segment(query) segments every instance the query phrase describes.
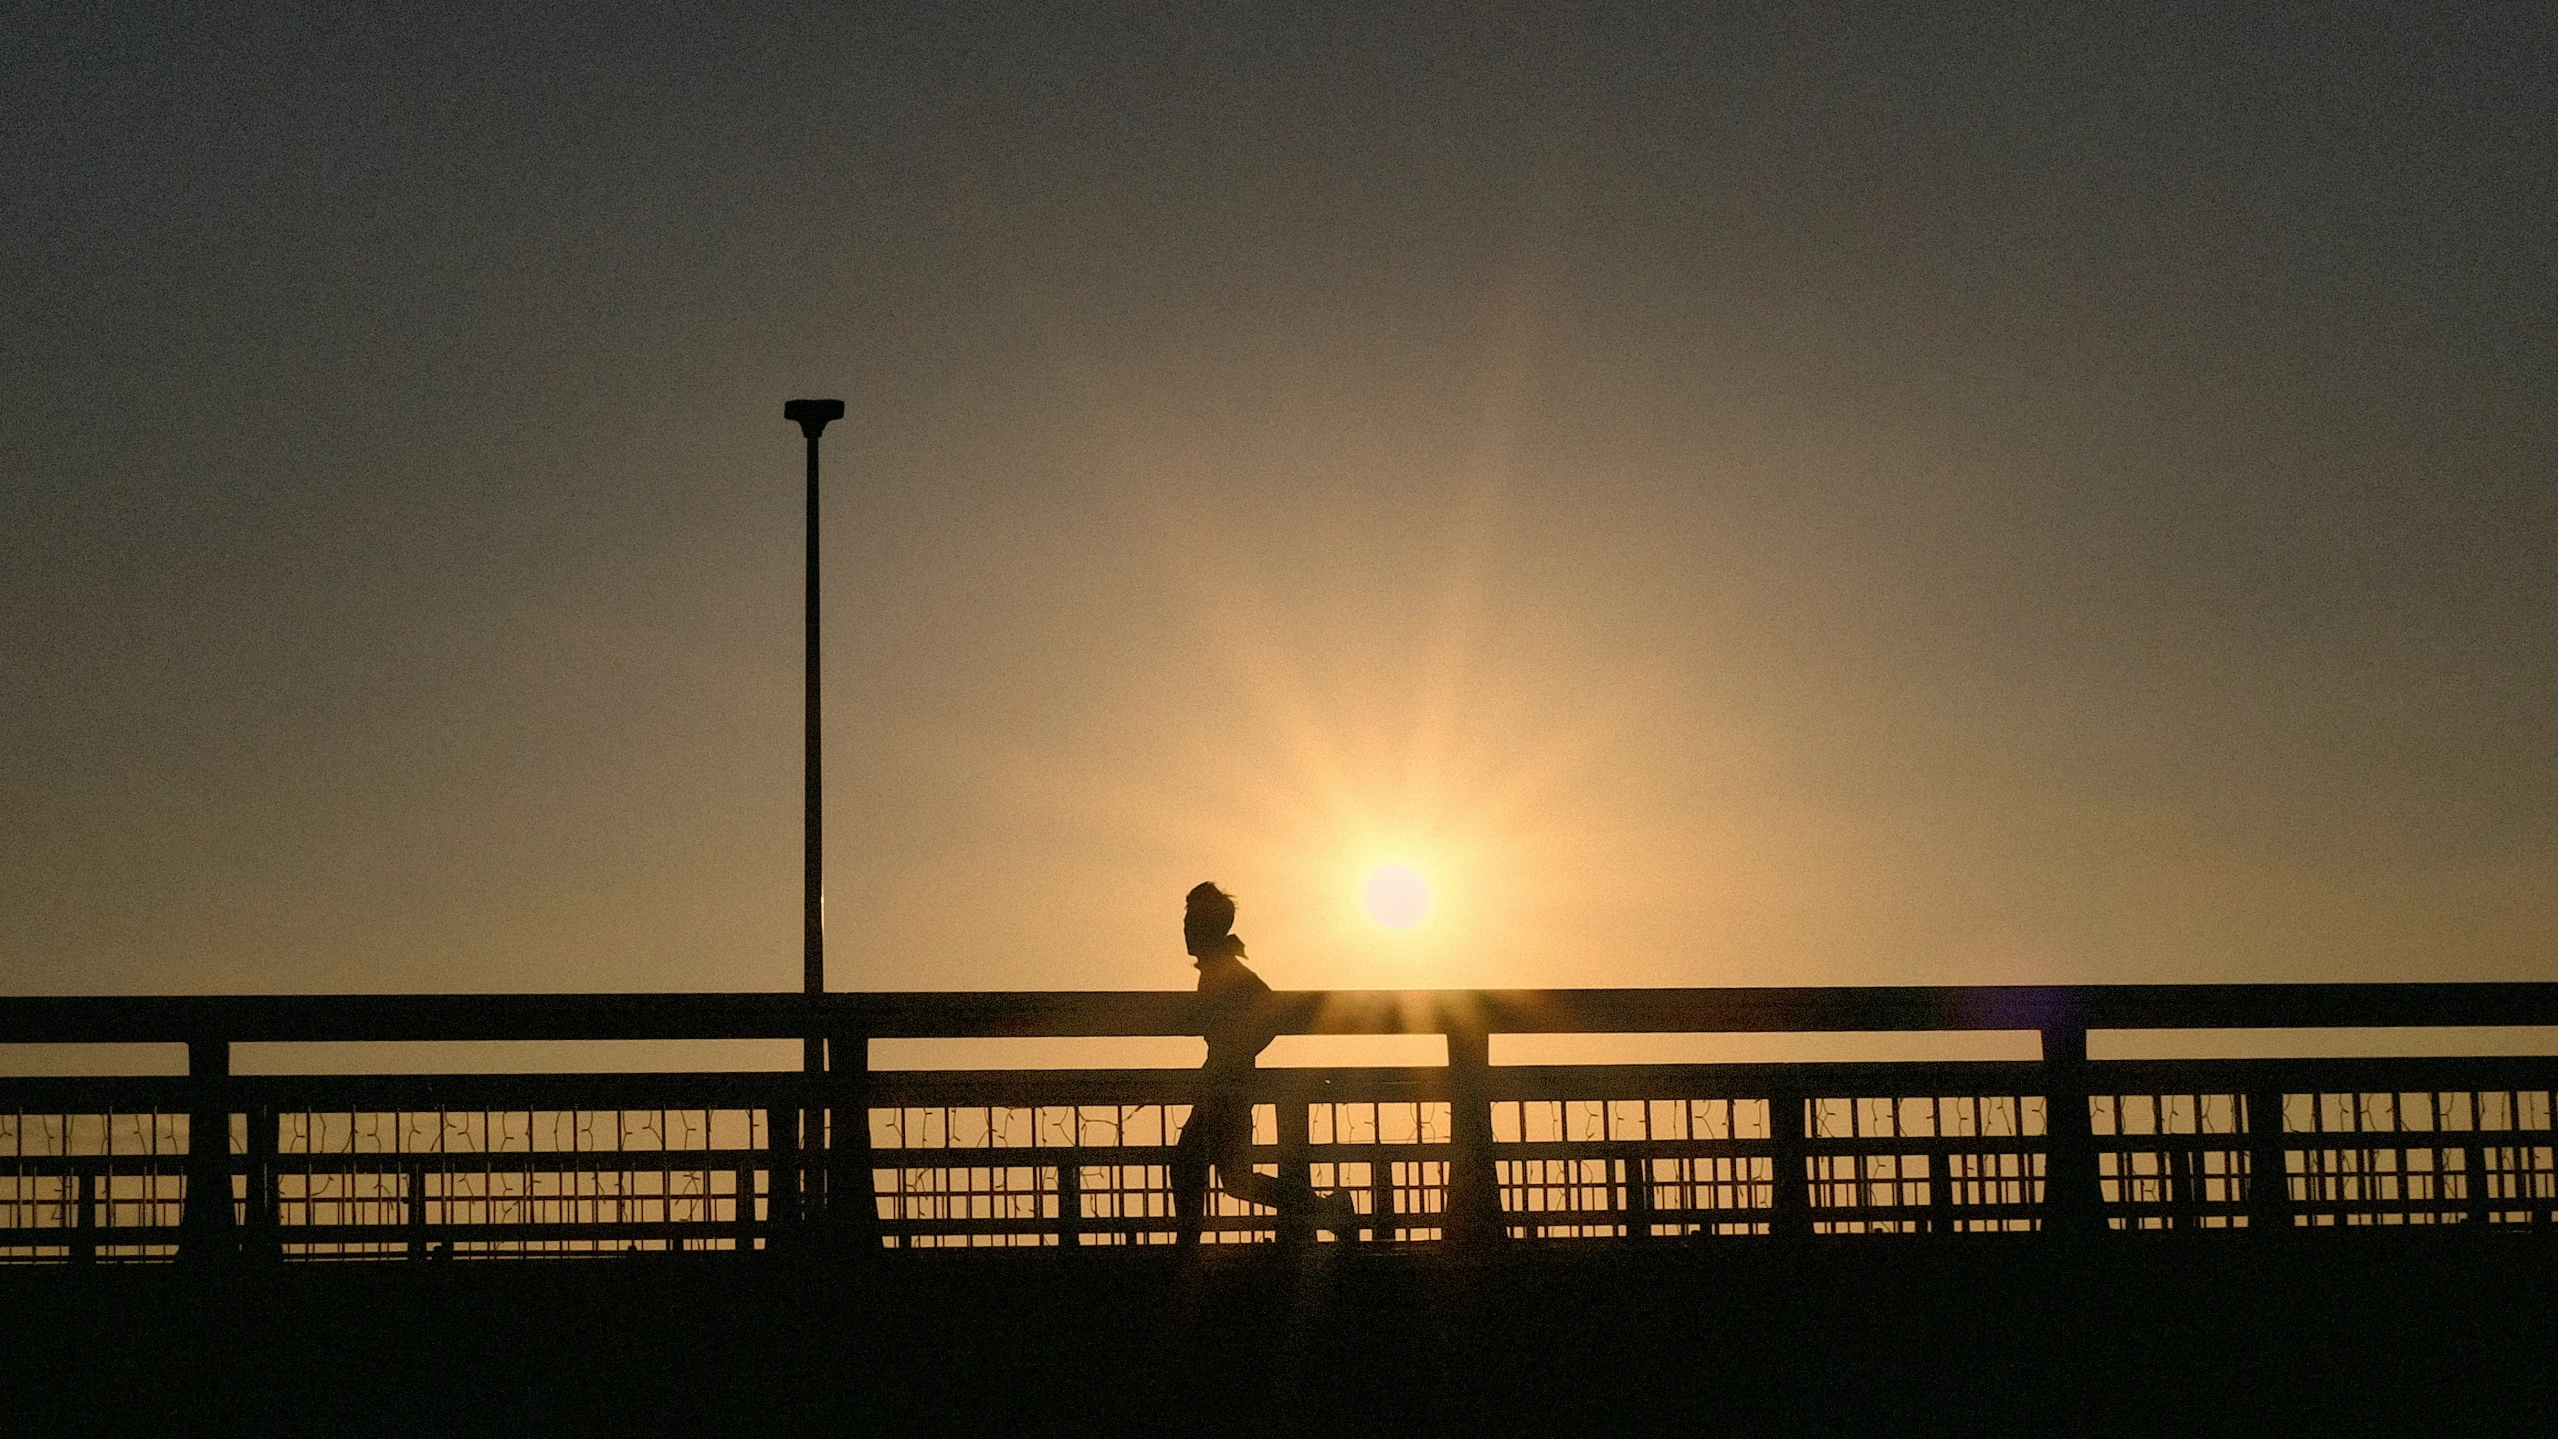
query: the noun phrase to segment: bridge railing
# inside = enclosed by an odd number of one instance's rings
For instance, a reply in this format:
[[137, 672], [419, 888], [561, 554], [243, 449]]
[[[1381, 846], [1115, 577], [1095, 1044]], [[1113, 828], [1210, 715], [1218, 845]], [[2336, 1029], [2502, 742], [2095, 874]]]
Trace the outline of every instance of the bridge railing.
[[[1836, 1242], [1844, 1235], [1960, 1236], [2464, 1226], [2482, 1234], [2558, 1228], [2557, 1057], [2195, 1061], [2089, 1060], [2087, 1031], [2558, 1024], [2558, 984], [1300, 993], [1274, 997], [1273, 1020], [1289, 1032], [1444, 1034], [1446, 1066], [1265, 1069], [1255, 1100], [1256, 1165], [1350, 1195], [1366, 1242], [1481, 1252], [1528, 1243]], [[1194, 1093], [1188, 1070], [873, 1071], [871, 1039], [1196, 1034], [1190, 995], [997, 994], [87, 998], [0, 999], [0, 1043], [185, 1043], [187, 1075], [0, 1079], [0, 1260], [67, 1262], [196, 1258], [320, 1260], [1015, 1246], [1087, 1248], [1177, 1241], [1169, 1161]], [[247, 1042], [809, 1038], [832, 1063], [814, 1072], [459, 1075], [233, 1075], [231, 1046]], [[1494, 1065], [1494, 1034], [2035, 1030], [2040, 1060], [1903, 1063]], [[1202, 1225], [1208, 1242], [1295, 1241], [1297, 1220], [1218, 1195]]]

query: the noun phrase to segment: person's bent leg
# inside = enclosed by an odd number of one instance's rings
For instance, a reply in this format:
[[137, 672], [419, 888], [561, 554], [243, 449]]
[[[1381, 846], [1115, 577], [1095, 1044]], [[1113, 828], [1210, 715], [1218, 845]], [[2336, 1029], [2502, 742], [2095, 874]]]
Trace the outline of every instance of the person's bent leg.
[[1200, 1121], [1205, 1106], [1194, 1108], [1191, 1120], [1180, 1137], [1170, 1158], [1168, 1180], [1172, 1190], [1178, 1244], [1195, 1246], [1200, 1240], [1209, 1166], [1207, 1135]]
[[1254, 1169], [1250, 1149], [1239, 1145], [1219, 1154], [1216, 1161], [1222, 1190], [1231, 1195], [1277, 1211], [1282, 1215], [1304, 1215], [1313, 1227], [1332, 1231], [1339, 1240], [1356, 1239], [1357, 1219], [1353, 1203], [1344, 1193], [1320, 1194], [1303, 1180], [1291, 1176], [1263, 1174]]
[[1217, 1162], [1220, 1185], [1224, 1192], [1236, 1198], [1273, 1209], [1287, 1209], [1295, 1196], [1285, 1182], [1278, 1177], [1260, 1173], [1254, 1169], [1248, 1150], [1219, 1155]]

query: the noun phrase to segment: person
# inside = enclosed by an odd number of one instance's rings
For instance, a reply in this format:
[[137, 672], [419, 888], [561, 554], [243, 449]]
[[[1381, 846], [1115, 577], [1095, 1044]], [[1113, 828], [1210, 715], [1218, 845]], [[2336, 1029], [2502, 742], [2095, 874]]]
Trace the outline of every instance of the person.
[[1184, 918], [1185, 945], [1198, 970], [1201, 1021], [1208, 1050], [1191, 1113], [1175, 1147], [1170, 1171], [1182, 1243], [1197, 1243], [1206, 1195], [1206, 1174], [1213, 1163], [1223, 1192], [1286, 1213], [1307, 1213], [1314, 1225], [1347, 1240], [1355, 1230], [1353, 1206], [1343, 1195], [1318, 1196], [1302, 1178], [1261, 1174], [1254, 1170], [1250, 1146], [1256, 1059], [1280, 1032], [1269, 1020], [1269, 986], [1245, 964], [1243, 939], [1231, 932], [1237, 912], [1233, 898], [1211, 882], [1202, 882], [1187, 894]]

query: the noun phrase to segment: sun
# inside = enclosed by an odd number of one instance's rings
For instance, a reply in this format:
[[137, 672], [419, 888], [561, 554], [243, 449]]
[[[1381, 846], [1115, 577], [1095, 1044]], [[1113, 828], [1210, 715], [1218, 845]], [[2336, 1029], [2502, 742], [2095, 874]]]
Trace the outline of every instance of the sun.
[[1364, 882], [1363, 897], [1367, 912], [1379, 924], [1392, 929], [1410, 929], [1427, 916], [1432, 902], [1431, 888], [1426, 878], [1409, 864], [1387, 863], [1371, 869]]

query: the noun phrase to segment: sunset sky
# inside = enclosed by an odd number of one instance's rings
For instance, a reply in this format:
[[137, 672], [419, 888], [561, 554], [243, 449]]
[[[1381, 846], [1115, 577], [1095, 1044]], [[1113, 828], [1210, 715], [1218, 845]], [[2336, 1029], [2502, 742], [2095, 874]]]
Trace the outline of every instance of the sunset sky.
[[[836, 990], [1186, 987], [1180, 897], [1203, 878], [1236, 892], [1252, 961], [1279, 988], [2558, 978], [2558, 8], [2410, 6], [1658, 7], [1557, 20], [1545, 7], [1134, 7], [761, 10], [27, 6], [0, 25], [0, 993], [790, 989], [799, 983], [802, 445], [784, 400], [841, 396], [824, 448], [829, 972]], [[1370, 871], [1391, 861], [1427, 880], [1428, 914], [1397, 931], [1361, 906]]]

